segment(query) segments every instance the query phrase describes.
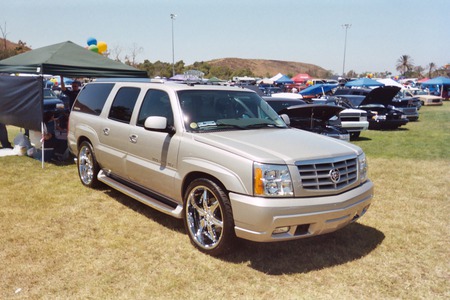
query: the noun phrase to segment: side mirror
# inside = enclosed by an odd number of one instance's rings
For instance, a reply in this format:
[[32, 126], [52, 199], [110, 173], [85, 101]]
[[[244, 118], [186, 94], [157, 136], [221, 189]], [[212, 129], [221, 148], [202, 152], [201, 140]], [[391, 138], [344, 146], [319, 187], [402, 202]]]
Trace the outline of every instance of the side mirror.
[[280, 116], [284, 122], [285, 122], [287, 126], [290, 126], [290, 119], [288, 115], [287, 114], [284, 114], [280, 115]]
[[146, 130], [150, 130], [166, 132], [172, 135], [173, 134], [175, 133], [175, 130], [173, 126], [168, 126], [167, 123], [167, 119], [166, 117], [158, 116], [149, 116], [151, 117], [147, 117], [144, 123], [144, 127]]

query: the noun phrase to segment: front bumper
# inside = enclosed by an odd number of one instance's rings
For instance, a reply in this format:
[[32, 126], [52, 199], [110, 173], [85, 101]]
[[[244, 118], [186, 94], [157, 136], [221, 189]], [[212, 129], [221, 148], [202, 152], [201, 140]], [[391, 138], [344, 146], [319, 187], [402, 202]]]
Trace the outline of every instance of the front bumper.
[[[241, 238], [259, 242], [267, 242], [297, 239], [333, 232], [355, 221], [365, 213], [369, 207], [373, 196], [373, 183], [369, 180], [356, 188], [339, 195], [322, 197], [306, 198], [260, 198], [230, 193], [230, 197], [234, 218], [236, 235]], [[280, 233], [273, 232], [280, 229], [284, 230]]]
[[367, 121], [351, 122], [353, 121], [344, 121], [346, 122], [341, 122], [342, 126], [342, 128], [348, 131], [349, 132], [358, 132], [366, 130], [368, 130], [369, 126], [369, 122]]

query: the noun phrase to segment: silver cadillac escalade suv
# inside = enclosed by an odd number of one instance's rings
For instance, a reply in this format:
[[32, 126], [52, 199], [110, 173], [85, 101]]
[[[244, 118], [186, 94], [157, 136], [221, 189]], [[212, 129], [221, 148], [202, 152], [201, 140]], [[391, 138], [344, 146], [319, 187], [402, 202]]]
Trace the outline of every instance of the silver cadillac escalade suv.
[[219, 255], [229, 251], [238, 238], [261, 242], [270, 242], [297, 239], [332, 232], [358, 219], [367, 211], [373, 196], [373, 184], [367, 177], [367, 164], [365, 154], [355, 145], [313, 133], [288, 127], [282, 118], [261, 98], [252, 90], [236, 87], [113, 80], [87, 84], [79, 94], [70, 114], [68, 141], [70, 150], [76, 157], [78, 173], [82, 184], [88, 187], [95, 187], [103, 183], [166, 214], [182, 219], [192, 244], [200, 250], [211, 255]]

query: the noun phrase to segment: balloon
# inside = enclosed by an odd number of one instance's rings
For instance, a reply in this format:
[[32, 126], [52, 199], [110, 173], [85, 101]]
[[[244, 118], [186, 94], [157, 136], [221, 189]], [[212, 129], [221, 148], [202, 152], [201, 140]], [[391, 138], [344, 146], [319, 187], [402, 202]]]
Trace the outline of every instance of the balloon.
[[93, 45], [97, 45], [97, 40], [95, 38], [91, 37], [90, 36], [87, 40], [87, 45], [89, 46]]
[[101, 54], [107, 50], [107, 44], [105, 42], [101, 41], [100, 40], [97, 44], [99, 54], [100, 53]]
[[90, 45], [89, 48], [89, 50], [94, 52], [97, 53], [98, 53], [98, 49], [97, 45]]

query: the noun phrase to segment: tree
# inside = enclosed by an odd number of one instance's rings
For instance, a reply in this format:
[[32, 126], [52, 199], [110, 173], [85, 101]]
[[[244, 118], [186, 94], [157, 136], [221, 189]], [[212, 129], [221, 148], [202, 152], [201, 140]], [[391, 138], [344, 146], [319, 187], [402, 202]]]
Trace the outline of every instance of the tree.
[[416, 66], [412, 69], [414, 69], [414, 77], [416, 77], [420, 78], [424, 77], [423, 74], [423, 72], [426, 70], [421, 66]]
[[436, 69], [436, 64], [432, 62], [431, 61], [428, 65], [428, 78], [432, 78], [432, 74]]
[[143, 48], [134, 43], [132, 49], [131, 48], [131, 53], [128, 57], [128, 55], [125, 56], [125, 63], [131, 66], [136, 67], [137, 65], [136, 57], [142, 52], [143, 52]]
[[6, 38], [8, 33], [6, 31], [6, 23], [5, 21], [4, 28], [0, 26], [0, 31], [1, 31], [4, 44], [4, 51], [8, 50], [7, 49], [7, 40]]
[[413, 64], [412, 58], [408, 55], [402, 55], [397, 61], [396, 70], [400, 72], [404, 76], [406, 76], [408, 72], [412, 69], [413, 65], [412, 62]]

